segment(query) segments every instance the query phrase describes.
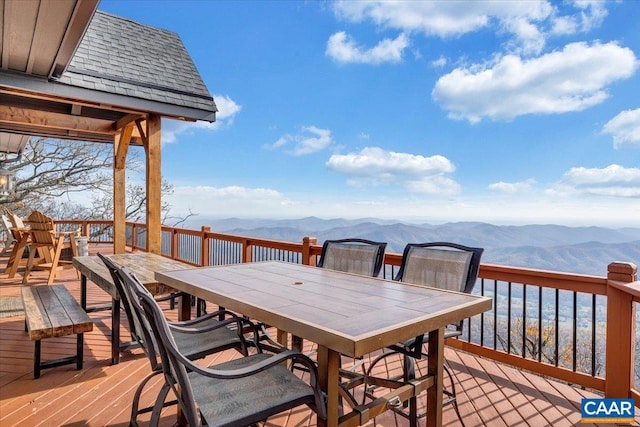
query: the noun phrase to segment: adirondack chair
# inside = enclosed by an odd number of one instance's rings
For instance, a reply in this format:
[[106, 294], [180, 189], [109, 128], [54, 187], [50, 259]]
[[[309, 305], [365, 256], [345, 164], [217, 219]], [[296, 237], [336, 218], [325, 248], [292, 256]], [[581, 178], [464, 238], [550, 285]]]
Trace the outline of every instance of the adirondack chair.
[[[71, 265], [71, 261], [61, 260], [60, 256], [63, 249], [70, 248], [73, 255], [76, 256], [77, 252], [76, 244], [73, 232], [57, 233], [53, 219], [38, 211], [33, 211], [28, 218], [30, 226], [31, 249], [23, 279], [23, 284], [27, 284], [29, 275], [34, 267], [41, 269], [49, 270], [49, 274], [47, 284], [52, 284], [55, 278], [58, 268], [64, 265]], [[35, 264], [35, 252], [39, 251], [42, 257], [39, 263]]]

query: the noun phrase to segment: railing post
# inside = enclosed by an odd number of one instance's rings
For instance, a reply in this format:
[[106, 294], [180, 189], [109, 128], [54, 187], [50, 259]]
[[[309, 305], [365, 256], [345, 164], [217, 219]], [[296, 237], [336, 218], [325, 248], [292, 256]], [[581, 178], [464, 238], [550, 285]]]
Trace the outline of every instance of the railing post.
[[311, 258], [311, 246], [317, 244], [317, 237], [304, 237], [302, 244], [303, 244], [302, 249], [302, 263], [305, 265], [316, 265], [315, 255], [313, 261]]
[[133, 251], [137, 246], [137, 236], [136, 223], [132, 223], [132, 238], [131, 245]]
[[209, 266], [209, 239], [207, 235], [211, 230], [209, 226], [201, 226], [201, 255], [200, 266]]
[[242, 243], [243, 254], [242, 261], [244, 263], [248, 263], [252, 262], [252, 245], [250, 244], [248, 239], [244, 239]]
[[171, 239], [171, 247], [170, 254], [172, 259], [177, 259], [178, 255], [180, 255], [178, 252], [179, 245], [178, 244], [178, 231], [176, 228], [172, 228], [171, 231], [172, 232]]
[[637, 280], [637, 267], [631, 263], [614, 262], [608, 265], [607, 284], [606, 368], [605, 379], [605, 397], [610, 398], [625, 398], [630, 396], [634, 378], [635, 350], [635, 328], [636, 312], [631, 294], [611, 285], [611, 281], [630, 283]]

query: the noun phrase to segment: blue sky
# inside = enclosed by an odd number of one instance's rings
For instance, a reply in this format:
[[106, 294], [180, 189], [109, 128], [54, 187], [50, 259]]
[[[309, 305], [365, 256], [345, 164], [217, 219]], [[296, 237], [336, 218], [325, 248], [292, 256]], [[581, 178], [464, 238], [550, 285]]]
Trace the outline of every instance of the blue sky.
[[175, 186], [175, 193], [167, 199], [176, 215], [190, 210], [204, 217], [296, 218], [313, 215], [323, 218], [379, 217], [435, 223], [454, 221], [484, 221], [499, 224], [552, 223], [575, 225], [640, 226], [640, 1], [408, 1], [142, 1], [102, 0], [98, 9], [179, 34], [220, 110], [216, 124], [163, 121], [163, 177]]

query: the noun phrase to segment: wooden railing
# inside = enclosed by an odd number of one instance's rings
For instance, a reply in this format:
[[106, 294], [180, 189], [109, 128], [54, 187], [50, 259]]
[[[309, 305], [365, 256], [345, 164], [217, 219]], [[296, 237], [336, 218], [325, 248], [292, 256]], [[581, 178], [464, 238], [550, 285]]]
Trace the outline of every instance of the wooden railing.
[[[495, 305], [491, 311], [467, 320], [462, 339], [448, 340], [450, 346], [517, 367], [605, 393], [609, 397], [635, 397], [640, 404], [640, 395], [634, 387], [637, 361], [635, 357], [636, 303], [640, 301], [640, 285], [637, 281], [637, 267], [631, 263], [614, 262], [609, 265], [607, 276], [591, 276], [488, 264], [481, 264], [475, 293], [492, 297]], [[314, 237], [304, 237], [301, 243], [285, 242], [212, 232], [208, 226], [195, 230], [170, 227], [162, 227], [161, 251], [164, 256], [198, 266], [216, 265], [271, 260], [277, 260], [314, 265], [322, 250]], [[90, 242], [108, 242], [108, 221], [59, 221], [59, 227], [81, 227]], [[136, 250], [144, 250], [146, 246], [146, 226], [139, 223], [127, 223], [127, 245]], [[401, 254], [386, 253], [382, 277], [394, 278], [401, 261]]]

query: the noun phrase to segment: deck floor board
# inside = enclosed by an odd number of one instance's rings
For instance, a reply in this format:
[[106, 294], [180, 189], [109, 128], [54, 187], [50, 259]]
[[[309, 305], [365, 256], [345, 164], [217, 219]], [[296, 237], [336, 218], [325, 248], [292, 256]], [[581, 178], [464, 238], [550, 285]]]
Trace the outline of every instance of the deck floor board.
[[[74, 364], [45, 370], [38, 380], [33, 380], [32, 371], [34, 346], [24, 329], [24, 315], [0, 318], [0, 426], [45, 426], [56, 425], [79, 426], [128, 426], [131, 401], [138, 384], [151, 370], [141, 350], [133, 348], [122, 353], [120, 365], [110, 366], [110, 339], [111, 315], [107, 310], [88, 314], [94, 322], [94, 331], [85, 334], [84, 369], [76, 372]], [[573, 426], [580, 423], [580, 401], [582, 397], [596, 397], [593, 393], [466, 353], [448, 348], [444, 354], [455, 374], [459, 408], [466, 427], [525, 426]], [[316, 425], [316, 419], [307, 408], [298, 408], [271, 418], [263, 425], [270, 427], [311, 427]], [[43, 359], [72, 355], [75, 351], [75, 336], [43, 339]], [[19, 296], [23, 267], [14, 278], [10, 279], [0, 273], [0, 297]], [[74, 269], [67, 269], [60, 273], [54, 283], [64, 283], [78, 301], [80, 296], [80, 283]], [[366, 425], [381, 427], [407, 426], [409, 421], [389, 411]], [[141, 400], [141, 407], [150, 405], [162, 384], [162, 376], [158, 375], [147, 386]], [[110, 299], [100, 288], [88, 282], [88, 305], [109, 303]], [[401, 368], [400, 359], [391, 358], [380, 364], [378, 375], [395, 375]], [[239, 356], [237, 352], [232, 350], [210, 356], [198, 362], [206, 365], [220, 363]], [[461, 426], [453, 408], [450, 404], [443, 411], [443, 426]], [[163, 409], [161, 426], [171, 426], [175, 423], [176, 406]], [[30, 278], [30, 284], [46, 284], [46, 272], [34, 271]], [[122, 312], [122, 340], [131, 339], [126, 330], [127, 318]], [[90, 245], [91, 252], [110, 252], [110, 247], [97, 247]], [[139, 417], [141, 425], [147, 425], [151, 415], [147, 414]], [[170, 310], [166, 307], [167, 316], [173, 319], [177, 318], [177, 310]], [[8, 257], [0, 257], [0, 271], [4, 271]], [[423, 408], [426, 398], [422, 395], [419, 399], [419, 408]], [[305, 350], [312, 350], [313, 344], [305, 342]], [[426, 369], [423, 361], [418, 364], [418, 371]], [[423, 418], [419, 425], [426, 425]]]

